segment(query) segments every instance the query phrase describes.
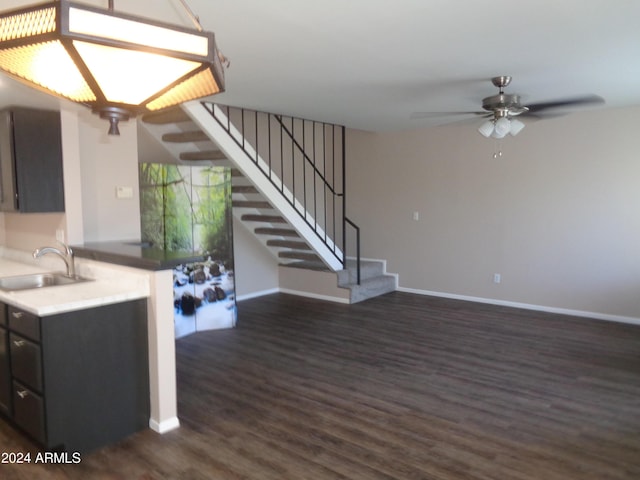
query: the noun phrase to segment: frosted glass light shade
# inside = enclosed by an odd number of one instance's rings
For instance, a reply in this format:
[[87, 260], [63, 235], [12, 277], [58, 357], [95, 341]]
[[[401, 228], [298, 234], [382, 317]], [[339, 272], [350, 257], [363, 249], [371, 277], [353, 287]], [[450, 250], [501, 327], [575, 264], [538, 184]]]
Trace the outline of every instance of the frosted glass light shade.
[[511, 119], [511, 122], [510, 135], [514, 136], [518, 134], [525, 126], [523, 122], [519, 120], [514, 118], [515, 119]]
[[495, 122], [495, 126], [493, 136], [496, 138], [503, 138], [509, 133], [510, 129], [510, 123], [509, 119], [505, 117], [501, 117]]
[[105, 118], [125, 119], [140, 113], [157, 110], [224, 91], [224, 76], [213, 33], [194, 30], [70, 2], [66, 0], [52, 2], [0, 13], [0, 69], [20, 81], [34, 87], [88, 106]]
[[493, 120], [489, 120], [485, 122], [478, 128], [479, 133], [483, 135], [484, 137], [488, 138], [493, 133], [494, 129], [494, 122]]

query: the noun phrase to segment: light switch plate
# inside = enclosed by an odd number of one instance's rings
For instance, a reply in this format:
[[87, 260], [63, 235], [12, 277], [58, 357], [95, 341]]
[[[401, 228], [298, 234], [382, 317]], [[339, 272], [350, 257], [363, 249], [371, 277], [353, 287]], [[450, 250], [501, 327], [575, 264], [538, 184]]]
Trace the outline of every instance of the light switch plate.
[[133, 198], [133, 189], [132, 187], [124, 186], [119, 186], [117, 187], [116, 188], [116, 198], [121, 199], [128, 199]]

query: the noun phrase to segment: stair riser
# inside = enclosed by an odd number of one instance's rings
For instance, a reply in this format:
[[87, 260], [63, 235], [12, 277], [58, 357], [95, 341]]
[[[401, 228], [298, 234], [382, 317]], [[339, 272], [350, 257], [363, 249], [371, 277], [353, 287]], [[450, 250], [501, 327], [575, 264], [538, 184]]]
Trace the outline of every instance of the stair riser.
[[364, 284], [354, 286], [350, 288], [351, 291], [350, 296], [350, 303], [355, 303], [387, 293], [395, 291], [396, 287], [396, 282], [395, 277], [387, 276], [389, 275], [370, 280]]

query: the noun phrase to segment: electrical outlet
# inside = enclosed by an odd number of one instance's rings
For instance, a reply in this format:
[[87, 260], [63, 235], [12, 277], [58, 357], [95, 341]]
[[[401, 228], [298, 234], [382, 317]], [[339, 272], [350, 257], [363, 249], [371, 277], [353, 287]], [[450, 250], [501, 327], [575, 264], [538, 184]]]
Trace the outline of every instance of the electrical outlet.
[[419, 213], [418, 211], [414, 211], [413, 214], [413, 220], [415, 221], [419, 221]]
[[494, 272], [493, 281], [496, 284], [500, 284], [501, 282], [501, 274], [499, 273], [495, 273]]

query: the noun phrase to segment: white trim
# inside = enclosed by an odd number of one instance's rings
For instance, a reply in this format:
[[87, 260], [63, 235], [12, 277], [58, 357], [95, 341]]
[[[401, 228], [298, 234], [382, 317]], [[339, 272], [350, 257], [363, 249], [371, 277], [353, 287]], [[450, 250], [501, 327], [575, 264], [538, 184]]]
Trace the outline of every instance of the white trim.
[[538, 305], [495, 299], [447, 293], [402, 287], [398, 287], [397, 290], [403, 292], [461, 300], [525, 309], [567, 315], [610, 321], [629, 324], [640, 325], [640, 318], [608, 314], [578, 310]]
[[290, 289], [282, 288], [275, 288], [271, 289], [253, 292], [248, 294], [236, 297], [236, 301], [242, 301], [278, 293], [284, 293], [304, 297], [346, 304], [350, 303], [349, 299], [338, 297], [318, 294]]
[[290, 294], [305, 297], [328, 301], [339, 303], [347, 304], [351, 303], [349, 298], [345, 298], [323, 295], [313, 293], [294, 290], [290, 289], [286, 289], [280, 288], [279, 291], [281, 293]]
[[236, 301], [238, 302], [272, 294], [279, 293], [280, 289], [277, 287], [275, 288], [252, 292], [244, 295], [236, 296]]
[[158, 422], [153, 419], [149, 419], [149, 427], [153, 430], [161, 434], [163, 434], [175, 429], [179, 428], [180, 424], [178, 417], [173, 417], [158, 423]]

